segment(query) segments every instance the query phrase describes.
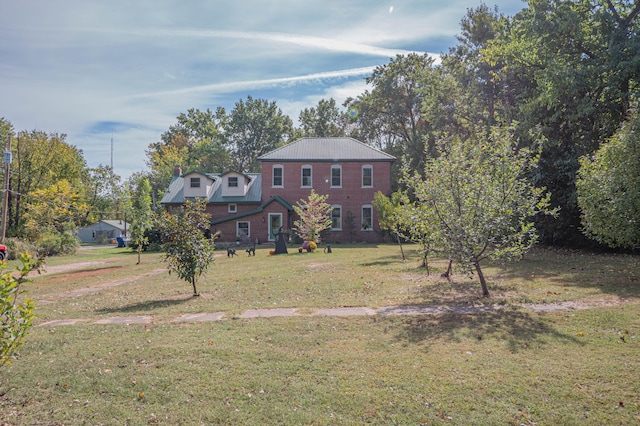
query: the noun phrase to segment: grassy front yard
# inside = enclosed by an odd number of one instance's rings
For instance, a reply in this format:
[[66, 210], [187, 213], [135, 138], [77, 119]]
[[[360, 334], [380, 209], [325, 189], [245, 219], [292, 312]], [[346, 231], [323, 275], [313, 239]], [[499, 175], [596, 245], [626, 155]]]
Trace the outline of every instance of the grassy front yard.
[[[268, 249], [258, 249], [256, 256], [219, 257], [199, 286], [202, 297], [192, 299], [190, 286], [161, 270], [160, 254], [145, 254], [140, 266], [134, 254], [115, 248], [82, 251], [77, 257], [51, 259], [50, 270], [26, 286], [37, 305], [38, 324], [59, 319], [81, 319], [75, 325], [34, 327], [14, 363], [1, 370], [0, 420], [12, 425], [142, 424], [411, 424], [632, 424], [640, 422], [640, 259], [636, 256], [604, 255], [538, 250], [516, 265], [486, 268], [492, 299], [481, 299], [479, 282], [457, 275], [451, 283], [438, 278], [446, 263], [436, 262], [430, 278], [418, 266], [418, 255], [410, 248], [410, 260], [402, 263], [397, 246], [338, 245], [332, 254], [312, 253], [268, 256]], [[450, 306], [501, 305], [498, 311], [463, 315], [334, 317], [311, 316], [317, 309], [348, 306], [381, 306], [427, 304]], [[296, 307], [300, 316], [262, 319], [239, 319], [247, 309]], [[521, 307], [527, 303], [554, 305], [561, 301], [592, 308], [538, 313]], [[223, 320], [210, 322], [174, 322], [180, 315], [223, 311]], [[102, 319], [149, 315], [149, 324], [96, 324]], [[62, 264], [86, 262], [80, 269], [64, 270]]]

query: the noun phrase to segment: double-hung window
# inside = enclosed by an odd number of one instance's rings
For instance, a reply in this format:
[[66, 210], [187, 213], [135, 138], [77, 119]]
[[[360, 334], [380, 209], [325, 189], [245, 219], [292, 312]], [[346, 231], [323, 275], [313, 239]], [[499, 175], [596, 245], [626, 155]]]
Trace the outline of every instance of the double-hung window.
[[364, 230], [372, 230], [373, 210], [372, 206], [370, 205], [363, 205], [362, 208], [362, 216], [361, 229]]
[[199, 177], [193, 177], [191, 178], [190, 179], [190, 187], [193, 188], [200, 188], [201, 181]]
[[334, 165], [336, 166], [331, 166], [331, 187], [342, 187], [342, 167], [338, 165]]
[[275, 187], [283, 187], [283, 166], [279, 165], [274, 165], [272, 169], [272, 186]]
[[369, 188], [373, 186], [373, 169], [371, 165], [366, 165], [362, 167], [362, 187], [365, 188]]
[[307, 188], [312, 187], [312, 168], [310, 165], [306, 165], [301, 167], [301, 187], [305, 187]]
[[342, 210], [340, 205], [334, 205], [332, 206], [331, 217], [331, 230], [341, 230], [342, 228], [342, 216], [341, 212]]

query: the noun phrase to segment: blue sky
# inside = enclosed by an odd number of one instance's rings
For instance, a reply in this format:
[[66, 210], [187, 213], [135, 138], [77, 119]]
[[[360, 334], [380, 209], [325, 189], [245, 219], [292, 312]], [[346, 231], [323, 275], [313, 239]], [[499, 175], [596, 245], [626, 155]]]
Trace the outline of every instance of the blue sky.
[[[0, 0], [0, 115], [12, 123], [16, 131], [34, 129], [68, 134], [67, 142], [82, 149], [89, 167], [111, 163], [111, 140], [113, 136], [115, 172], [125, 178], [135, 171], [145, 170], [145, 149], [173, 124], [177, 115], [191, 108], [215, 110], [219, 106], [231, 109], [238, 100], [251, 96], [273, 101], [296, 122], [300, 111], [316, 105], [320, 99], [333, 97], [340, 104], [349, 96], [355, 97], [366, 89], [364, 80], [376, 66], [388, 63], [390, 57], [409, 52], [426, 52], [436, 55], [455, 45], [460, 21], [468, 9], [480, 6], [480, 0], [405, 0], [399, 1], [339, 0], [244, 0], [240, 1], [200, 0], [61, 0], [57, 1], [25, 0], [16, 1]], [[501, 13], [512, 16], [527, 5], [520, 0], [497, 0], [486, 4], [497, 5]]]

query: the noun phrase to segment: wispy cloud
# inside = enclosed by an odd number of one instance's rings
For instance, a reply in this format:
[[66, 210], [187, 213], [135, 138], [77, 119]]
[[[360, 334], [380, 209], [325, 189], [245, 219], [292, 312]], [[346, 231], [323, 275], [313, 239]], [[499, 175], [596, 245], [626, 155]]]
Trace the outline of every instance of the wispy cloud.
[[193, 93], [204, 93], [208, 92], [227, 93], [250, 89], [258, 89], [283, 85], [289, 85], [297, 83], [333, 79], [370, 75], [376, 67], [361, 67], [361, 68], [315, 73], [306, 75], [269, 79], [232, 82], [201, 85], [180, 89], [139, 94], [126, 97], [128, 98], [144, 98], [174, 95], [181, 95]]
[[96, 28], [77, 28], [72, 31], [91, 33], [97, 33], [116, 34], [139, 37], [152, 38], [162, 37], [169, 38], [182, 37], [195, 38], [234, 39], [287, 44], [328, 51], [385, 57], [393, 57], [413, 53], [414, 51], [399, 49], [391, 49], [338, 39], [310, 36], [305, 35], [271, 32], [233, 31], [221, 30], [185, 29], [162, 29], [154, 28], [138, 29]]
[[[453, 45], [460, 21], [468, 8], [478, 7], [481, 0], [448, 0], [444, 2], [409, 0], [386, 2], [327, 0], [312, 2], [296, 0], [226, 2], [206, 0], [111, 0], [107, 2], [72, 0], [45, 2], [38, 0], [3, 1], [0, 16], [0, 93], [0, 112], [19, 129], [33, 129], [67, 133], [69, 142], [82, 149], [89, 166], [110, 162], [110, 138], [114, 137], [116, 172], [126, 176], [145, 167], [145, 148], [173, 123], [178, 114], [192, 108], [231, 108], [234, 102], [249, 95], [274, 100], [294, 121], [302, 109], [315, 106], [320, 99], [334, 98], [338, 104], [367, 90], [365, 78], [391, 58], [415, 52], [444, 52]], [[519, 8], [515, 0], [493, 0], [502, 7]]]

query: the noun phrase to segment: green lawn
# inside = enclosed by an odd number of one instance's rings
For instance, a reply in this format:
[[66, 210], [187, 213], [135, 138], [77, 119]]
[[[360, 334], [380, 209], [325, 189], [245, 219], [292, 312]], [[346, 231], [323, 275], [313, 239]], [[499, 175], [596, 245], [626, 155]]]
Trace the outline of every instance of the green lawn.
[[[215, 424], [409, 424], [512, 424], [516, 425], [599, 424], [636, 424], [640, 422], [640, 261], [639, 256], [599, 255], [538, 249], [516, 265], [486, 267], [492, 298], [482, 299], [478, 281], [457, 275], [452, 283], [440, 278], [446, 262], [434, 261], [431, 277], [418, 267], [418, 255], [409, 247], [409, 260], [402, 263], [397, 245], [336, 245], [332, 254], [316, 253], [269, 256], [267, 247], [258, 250], [255, 257], [221, 255], [198, 286], [202, 296], [192, 299], [190, 286], [163, 272], [160, 254], [146, 253], [140, 266], [135, 254], [121, 249], [82, 250], [78, 256], [50, 260], [50, 270], [68, 263], [89, 262], [77, 269], [37, 275], [27, 288], [37, 305], [38, 324], [57, 319], [83, 319], [74, 325], [34, 327], [15, 361], [1, 370], [0, 419], [10, 425]], [[415, 316], [320, 317], [311, 315], [320, 308], [352, 306], [380, 307], [405, 304], [464, 305], [499, 305], [504, 309], [480, 314]], [[262, 319], [239, 319], [239, 314], [251, 308], [299, 308], [300, 316]], [[558, 302], [593, 305], [591, 309], [538, 313], [521, 307], [521, 302], [552, 305]], [[224, 312], [223, 320], [211, 322], [174, 322], [183, 313]], [[100, 319], [149, 315], [150, 324], [95, 324]]]

